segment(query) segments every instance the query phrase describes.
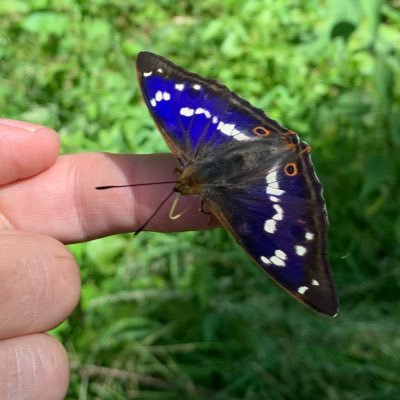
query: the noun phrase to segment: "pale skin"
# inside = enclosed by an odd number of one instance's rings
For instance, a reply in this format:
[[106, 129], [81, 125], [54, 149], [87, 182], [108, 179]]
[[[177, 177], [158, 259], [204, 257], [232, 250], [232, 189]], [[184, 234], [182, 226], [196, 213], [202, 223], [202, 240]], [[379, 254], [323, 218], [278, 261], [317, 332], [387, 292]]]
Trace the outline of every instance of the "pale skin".
[[[80, 242], [113, 234], [136, 231], [172, 189], [172, 184], [100, 191], [95, 190], [95, 186], [114, 184], [144, 183], [175, 180], [177, 176], [174, 170], [176, 164], [172, 156], [167, 154], [139, 155], [120, 155], [100, 153], [85, 153], [59, 156], [60, 141], [56, 132], [49, 128], [16, 120], [0, 119], [0, 367], [0, 399], [63, 399], [67, 390], [69, 381], [69, 364], [66, 352], [60, 343], [46, 333], [66, 319], [79, 301], [80, 281], [78, 266], [65, 244]], [[172, 221], [168, 216], [172, 198], [167, 203], [151, 221], [146, 229], [154, 231], [179, 231], [209, 228], [209, 217], [199, 212], [199, 200], [193, 197], [185, 197], [179, 201], [178, 210], [188, 210], [181, 218]]]

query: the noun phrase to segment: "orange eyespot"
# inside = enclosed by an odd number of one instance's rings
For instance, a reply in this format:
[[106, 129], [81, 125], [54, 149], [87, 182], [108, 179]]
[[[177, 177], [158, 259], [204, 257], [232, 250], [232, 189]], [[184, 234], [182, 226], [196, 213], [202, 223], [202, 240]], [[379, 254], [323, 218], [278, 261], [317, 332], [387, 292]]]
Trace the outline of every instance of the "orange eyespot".
[[253, 131], [257, 136], [266, 136], [270, 134], [270, 131], [265, 128], [261, 126], [258, 126], [254, 128]]
[[293, 176], [297, 175], [298, 171], [296, 163], [292, 163], [287, 163], [284, 168], [284, 171], [287, 176]]

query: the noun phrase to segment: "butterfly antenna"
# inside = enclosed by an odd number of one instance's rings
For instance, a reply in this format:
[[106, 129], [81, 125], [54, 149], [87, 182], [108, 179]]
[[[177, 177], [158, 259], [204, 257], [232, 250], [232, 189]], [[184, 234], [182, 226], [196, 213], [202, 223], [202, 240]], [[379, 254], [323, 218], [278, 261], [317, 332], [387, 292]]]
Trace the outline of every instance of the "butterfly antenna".
[[311, 146], [307, 144], [306, 147], [305, 147], [301, 150], [299, 154], [308, 153], [312, 152], [311, 151]]
[[114, 188], [136, 187], [144, 186], [157, 185], [166, 184], [177, 183], [177, 181], [175, 180], [173, 181], [168, 181], [154, 182], [144, 183], [132, 184], [116, 185], [112, 185], [96, 186], [95, 189], [98, 190], [104, 190]]
[[160, 204], [151, 215], [145, 222], [145, 223], [143, 224], [134, 232], [134, 236], [137, 236], [140, 232], [144, 230], [149, 223], [162, 207], [169, 199], [175, 192], [173, 191], [171, 191], [168, 195]]

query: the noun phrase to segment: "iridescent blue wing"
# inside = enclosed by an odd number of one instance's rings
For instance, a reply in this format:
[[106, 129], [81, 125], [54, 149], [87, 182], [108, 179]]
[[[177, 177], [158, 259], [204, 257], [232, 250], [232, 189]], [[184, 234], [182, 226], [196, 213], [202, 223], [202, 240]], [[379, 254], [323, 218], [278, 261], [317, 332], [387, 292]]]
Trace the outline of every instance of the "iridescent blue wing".
[[[322, 188], [314, 172], [309, 153], [309, 147], [303, 142], [290, 148], [273, 149], [274, 145], [263, 142], [242, 145], [242, 161], [235, 160], [243, 165], [238, 172], [231, 171], [228, 182], [215, 180], [207, 189], [206, 198], [215, 214], [233, 235], [237, 241], [259, 265], [281, 286], [299, 300], [318, 312], [333, 316], [338, 312], [338, 302], [328, 263], [326, 242], [328, 222], [322, 192]], [[245, 164], [250, 157], [257, 166]], [[228, 156], [221, 154], [217, 155], [220, 159]], [[262, 146], [267, 146], [267, 151], [262, 150]], [[262, 157], [266, 160], [260, 166]], [[210, 165], [216, 161], [209, 159]]]
[[186, 194], [199, 194], [208, 201], [214, 213], [255, 261], [280, 285], [295, 297], [315, 310], [328, 315], [337, 314], [338, 302], [329, 269], [326, 250], [327, 222], [325, 206], [320, 185], [311, 163], [307, 145], [299, 142], [298, 136], [284, 128], [222, 85], [186, 71], [162, 57], [143, 51], [137, 58], [138, 78], [143, 95], [151, 114], [167, 143], [183, 168], [176, 190]]
[[281, 135], [288, 131], [275, 121], [267, 117], [263, 111], [255, 108], [232, 92], [226, 87], [215, 81], [206, 79], [185, 70], [162, 57], [149, 52], [140, 52], [137, 58], [137, 75], [144, 99], [151, 114], [168, 145], [183, 166], [212, 152], [230, 142], [237, 141], [243, 141], [267, 134], [272, 137]]

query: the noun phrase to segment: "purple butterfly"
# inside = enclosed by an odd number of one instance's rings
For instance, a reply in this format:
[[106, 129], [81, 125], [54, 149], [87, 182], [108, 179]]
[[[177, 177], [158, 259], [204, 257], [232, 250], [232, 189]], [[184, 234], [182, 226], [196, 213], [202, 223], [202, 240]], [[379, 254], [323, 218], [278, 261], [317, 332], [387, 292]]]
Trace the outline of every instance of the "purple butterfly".
[[215, 81], [206, 79], [185, 70], [162, 57], [148, 52], [140, 52], [137, 58], [137, 74], [144, 99], [151, 114], [168, 145], [180, 164], [181, 173], [174, 190], [184, 195], [200, 195], [203, 202], [207, 203], [213, 213], [258, 265], [282, 287], [297, 299], [318, 312], [333, 316], [338, 312], [338, 302], [327, 259], [327, 216], [321, 185], [316, 176], [310, 157], [310, 147], [304, 142], [300, 142], [298, 134], [283, 127], [224, 86]]

